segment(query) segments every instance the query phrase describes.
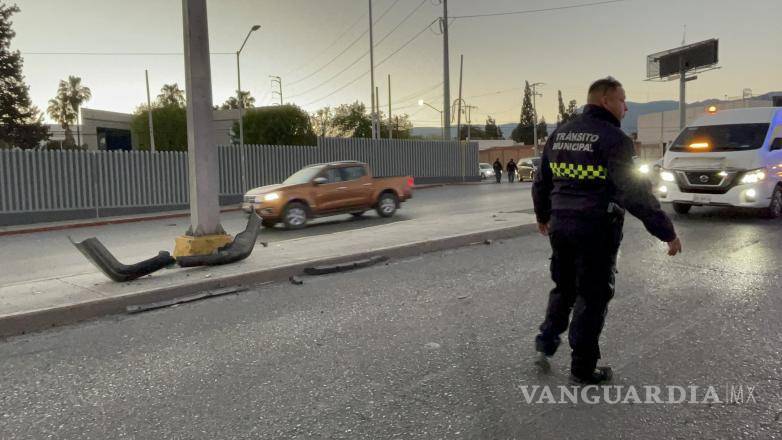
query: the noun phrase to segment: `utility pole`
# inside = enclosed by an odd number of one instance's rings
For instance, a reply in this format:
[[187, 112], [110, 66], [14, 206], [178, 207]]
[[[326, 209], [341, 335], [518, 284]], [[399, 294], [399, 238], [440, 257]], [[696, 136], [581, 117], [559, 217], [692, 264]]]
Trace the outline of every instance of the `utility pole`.
[[393, 139], [392, 119], [391, 86], [391, 76], [389, 73], [388, 78], [388, 120], [389, 134], [388, 138]]
[[463, 61], [463, 53], [460, 57], [459, 85], [459, 96], [457, 100], [458, 104], [457, 105], [457, 134], [456, 138], [460, 143], [461, 139], [461, 125], [462, 103], [463, 102], [462, 97]]
[[443, 34], [443, 73], [444, 77], [443, 84], [444, 89], [443, 94], [444, 101], [443, 108], [443, 129], [447, 136], [446, 140], [450, 140], [451, 136], [450, 125], [450, 111], [451, 101], [450, 97], [449, 64], [449, 47], [448, 24], [447, 0], [442, 0], [443, 6], [443, 16], [440, 23]]
[[279, 76], [274, 76], [270, 75], [269, 77], [271, 78], [272, 88], [276, 83], [278, 86], [278, 91], [272, 91], [273, 96], [275, 94], [279, 95], [280, 101], [280, 105], [282, 106], [284, 104], [283, 97], [282, 78]]
[[148, 121], [150, 141], [150, 150], [153, 154], [156, 152], [154, 136], [153, 118], [152, 113], [153, 110], [151, 104], [151, 103], [148, 74], [148, 70], [145, 69], [146, 89], [148, 108]]
[[532, 90], [533, 108], [533, 119], [534, 119], [532, 128], [533, 132], [534, 146], [536, 152], [538, 152], [538, 148], [537, 129], [538, 121], [536, 109], [536, 96], [543, 96], [542, 94], [538, 94], [536, 88], [538, 86], [545, 85], [545, 83], [537, 82], [539, 83], [534, 83], [530, 85]]
[[375, 102], [377, 106], [376, 110], [377, 132], [377, 139], [380, 139], [382, 136], [382, 132], [380, 123], [379, 112], [380, 105], [379, 94], [379, 88], [377, 85], [375, 88]]
[[463, 53], [460, 56], [459, 86], [459, 92], [457, 114], [457, 130], [456, 139], [458, 143], [461, 162], [462, 162], [462, 182], [465, 182], [466, 168], [466, 152], [465, 154], [466, 145], [462, 144], [461, 139], [461, 121], [463, 98], [462, 100], [463, 68]]
[[370, 54], [370, 65], [371, 87], [371, 101], [372, 138], [376, 140], [379, 136], [377, 124], [376, 102], [375, 95], [374, 61], [373, 27], [372, 4], [372, 0], [368, 0], [369, 4], [369, 22]]

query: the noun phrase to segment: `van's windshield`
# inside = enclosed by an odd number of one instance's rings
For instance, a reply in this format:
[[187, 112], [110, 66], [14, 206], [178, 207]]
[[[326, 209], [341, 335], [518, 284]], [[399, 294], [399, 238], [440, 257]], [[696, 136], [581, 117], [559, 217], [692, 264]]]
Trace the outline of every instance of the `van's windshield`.
[[687, 127], [678, 137], [671, 146], [670, 151], [712, 152], [710, 151], [736, 151], [757, 149], [761, 147], [769, 129], [769, 123], [748, 123], [746, 124], [737, 124]]

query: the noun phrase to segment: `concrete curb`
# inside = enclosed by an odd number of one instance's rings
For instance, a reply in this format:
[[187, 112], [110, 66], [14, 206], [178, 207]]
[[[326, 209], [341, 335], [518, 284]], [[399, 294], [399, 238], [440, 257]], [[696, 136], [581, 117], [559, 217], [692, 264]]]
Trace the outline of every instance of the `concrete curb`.
[[513, 238], [535, 232], [537, 225], [529, 224], [412, 243], [376, 251], [361, 252], [330, 258], [309, 261], [275, 268], [258, 270], [216, 279], [209, 279], [183, 286], [169, 287], [82, 303], [37, 310], [0, 317], [0, 338], [23, 334], [111, 315], [124, 314], [127, 307], [172, 300], [202, 292], [232, 286], [249, 286], [267, 282], [285, 281], [292, 276], [301, 274], [307, 267], [341, 264], [382, 255], [391, 258], [405, 258], [427, 253], [462, 247], [482, 243], [486, 240], [495, 240]]

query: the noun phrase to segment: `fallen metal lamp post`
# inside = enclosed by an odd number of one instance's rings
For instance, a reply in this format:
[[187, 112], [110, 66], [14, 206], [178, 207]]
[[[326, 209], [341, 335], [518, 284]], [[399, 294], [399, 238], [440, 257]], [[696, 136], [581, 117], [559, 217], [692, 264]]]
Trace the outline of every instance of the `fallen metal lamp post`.
[[131, 265], [126, 265], [118, 261], [97, 238], [92, 237], [80, 242], [75, 242], [69, 237], [72, 244], [90, 261], [108, 277], [114, 281], [119, 282], [130, 281], [144, 276], [171, 265], [175, 264], [175, 260], [167, 251], [160, 251], [157, 256]]
[[118, 261], [97, 238], [92, 237], [80, 242], [76, 242], [69, 238], [72, 244], [90, 261], [108, 277], [114, 281], [119, 282], [131, 281], [177, 263], [181, 267], [211, 266], [228, 264], [245, 259], [252, 253], [262, 223], [260, 217], [254, 213], [250, 215], [246, 229], [235, 237], [231, 243], [218, 249], [213, 254], [194, 256], [185, 256], [175, 259], [166, 251], [160, 251], [157, 256], [131, 265], [126, 265]]

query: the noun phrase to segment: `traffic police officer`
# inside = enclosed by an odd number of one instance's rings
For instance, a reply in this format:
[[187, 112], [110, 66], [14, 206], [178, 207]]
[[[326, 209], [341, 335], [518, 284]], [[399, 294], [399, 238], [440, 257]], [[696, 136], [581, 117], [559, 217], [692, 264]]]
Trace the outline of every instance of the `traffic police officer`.
[[589, 87], [588, 102], [582, 114], [558, 128], [549, 138], [541, 159], [540, 171], [536, 176], [532, 191], [539, 232], [549, 237], [552, 248], [551, 273], [555, 286], [550, 293], [545, 319], [536, 338], [536, 346], [542, 365], [547, 365], [547, 359], [555, 353], [560, 342], [560, 336], [567, 328], [571, 309], [573, 314], [569, 332], [569, 341], [572, 351], [570, 381], [579, 384], [592, 384], [610, 380], [612, 375], [611, 367], [597, 367], [600, 352], [598, 344], [609, 302], [613, 296], [616, 258], [622, 236], [622, 229], [625, 209], [640, 219], [651, 234], [668, 244], [668, 254], [672, 256], [681, 251], [681, 243], [670, 220], [652, 194], [650, 181], [637, 173], [633, 164], [634, 146], [632, 140], [620, 130], [620, 122], [627, 111], [624, 88], [617, 80], [609, 77], [595, 82]]

